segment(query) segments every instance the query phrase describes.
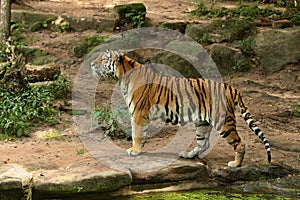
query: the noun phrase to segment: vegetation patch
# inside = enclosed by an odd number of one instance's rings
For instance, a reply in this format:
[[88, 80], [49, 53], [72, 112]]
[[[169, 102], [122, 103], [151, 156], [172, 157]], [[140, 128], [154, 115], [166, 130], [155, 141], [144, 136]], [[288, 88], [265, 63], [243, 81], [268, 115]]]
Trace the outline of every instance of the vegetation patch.
[[24, 89], [20, 91], [16, 91], [9, 89], [4, 90], [0, 88], [0, 101], [2, 102], [0, 105], [0, 134], [4, 134], [7, 136], [19, 136], [28, 135], [31, 127], [36, 123], [42, 121], [53, 125], [57, 123], [60, 119], [60, 112], [56, 108], [54, 104], [54, 100], [65, 98], [69, 94], [70, 86], [69, 87], [70, 82], [69, 79], [61, 75], [57, 80], [48, 84], [44, 85], [29, 85]]
[[72, 49], [73, 54], [77, 57], [82, 57], [92, 50], [92, 49], [108, 39], [108, 37], [107, 36], [97, 35], [93, 35], [95, 36], [91, 36], [84, 39], [84, 41], [77, 43], [73, 44]]
[[134, 4], [119, 5], [115, 6], [114, 9], [118, 16], [118, 19], [116, 23], [116, 26], [123, 26], [127, 24], [131, 24], [133, 27], [134, 28], [139, 28], [143, 26], [144, 26], [146, 17], [146, 7], [141, 3], [132, 3]]
[[198, 3], [196, 10], [190, 11], [192, 15], [198, 16], [202, 16], [210, 18], [214, 18], [215, 17], [220, 18], [224, 17], [231, 18], [241, 18], [253, 21], [259, 18], [266, 18], [271, 20], [275, 20], [286, 19], [290, 20], [292, 24], [296, 25], [300, 25], [300, 16], [299, 7], [295, 7], [290, 5], [285, 5], [287, 9], [277, 9], [271, 6], [262, 7], [264, 8], [259, 7], [259, 4], [254, 2], [247, 5], [240, 5], [235, 8], [224, 8], [226, 7], [218, 8], [208, 8], [203, 1]]
[[122, 130], [131, 130], [131, 127], [128, 127], [129, 123], [130, 125], [129, 118], [128, 109], [126, 108], [121, 108], [121, 106], [116, 106], [116, 107], [112, 109], [110, 108], [110, 104], [106, 102], [104, 102], [98, 105], [97, 105], [93, 114], [94, 119], [96, 119], [99, 123], [100, 128], [104, 131], [104, 134], [112, 138], [125, 138], [129, 136]]

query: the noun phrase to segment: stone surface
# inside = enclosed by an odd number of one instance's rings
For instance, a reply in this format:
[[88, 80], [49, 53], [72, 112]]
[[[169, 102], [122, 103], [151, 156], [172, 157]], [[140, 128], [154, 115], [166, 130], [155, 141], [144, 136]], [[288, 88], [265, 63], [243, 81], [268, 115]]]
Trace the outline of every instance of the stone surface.
[[150, 58], [152, 64], [153, 63], [161, 64], [161, 66], [155, 65], [155, 70], [160, 73], [164, 75], [182, 77], [187, 77], [187, 78], [191, 77], [196, 78], [201, 76], [197, 70], [195, 69], [193, 65], [183, 58], [182, 57], [181, 55], [177, 55], [171, 52], [159, 52], [154, 55], [154, 56]]
[[223, 75], [231, 71], [237, 71], [242, 72], [246, 71], [250, 69], [250, 65], [248, 61], [241, 52], [237, 49], [229, 47], [224, 45], [218, 44], [213, 44], [211, 48], [210, 54], [212, 58], [218, 67], [222, 75]]
[[5, 165], [0, 165], [0, 198], [1, 200], [12, 199], [21, 199], [19, 198], [23, 196], [23, 189], [27, 187], [30, 183], [32, 179], [32, 174], [27, 171], [26, 169], [19, 165], [15, 164], [3, 164]]
[[132, 176], [133, 180], [132, 184], [137, 184], [148, 183], [146, 184], [155, 183], [172, 182], [176, 181], [191, 180], [197, 180], [208, 181], [209, 176], [208, 171], [206, 167], [203, 163], [189, 160], [181, 161], [180, 160], [175, 163], [165, 168], [158, 171], [152, 172], [138, 173], [132, 172]]
[[300, 42], [300, 26], [297, 27], [281, 30], [276, 29], [272, 30], [267, 30], [262, 32], [258, 34], [255, 41], [256, 43], [256, 53], [259, 60], [263, 66], [265, 71], [269, 73], [275, 72], [281, 70], [286, 64], [299, 62], [300, 58], [300, 50], [299, 46]]
[[228, 42], [232, 42], [236, 40], [241, 40], [245, 38], [251, 34], [255, 31], [255, 27], [251, 22], [244, 20], [215, 20], [208, 24], [188, 24], [186, 28], [186, 35], [192, 38], [196, 41], [200, 43], [215, 43]]
[[26, 67], [26, 75], [30, 76], [30, 82], [35, 82], [48, 81], [55, 80], [58, 76], [60, 73], [60, 67], [54, 63], [51, 63], [43, 65], [38, 65], [26, 64], [25, 69]]
[[278, 164], [274, 164], [272, 165], [260, 166], [250, 165], [245, 167], [235, 168], [221, 169], [216, 173], [215, 173], [214, 177], [222, 182], [229, 183], [231, 183], [239, 181], [250, 181], [269, 180], [279, 178], [287, 177], [287, 176], [295, 174], [295, 175], [299, 175], [299, 170], [294, 169], [288, 166]]
[[129, 174], [108, 169], [104, 169], [96, 164], [92, 166], [79, 164], [79, 165], [72, 167], [68, 169], [56, 170], [46, 170], [38, 171], [34, 172], [33, 187], [34, 187], [33, 196], [36, 199], [52, 196], [57, 197], [78, 195], [84, 193], [90, 193], [94, 192], [101, 193], [113, 191], [118, 190], [127, 186], [131, 184], [132, 180], [130, 174]]

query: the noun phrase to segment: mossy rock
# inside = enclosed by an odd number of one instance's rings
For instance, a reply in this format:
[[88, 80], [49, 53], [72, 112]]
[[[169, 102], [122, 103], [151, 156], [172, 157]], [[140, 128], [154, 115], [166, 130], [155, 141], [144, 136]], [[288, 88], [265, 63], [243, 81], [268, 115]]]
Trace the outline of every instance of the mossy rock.
[[214, 176], [216, 179], [226, 183], [232, 183], [238, 181], [250, 181], [267, 180], [286, 177], [292, 174], [299, 174], [299, 170], [295, 169], [294, 169], [289, 166], [278, 164], [274, 164], [266, 166], [261, 166], [251, 165], [246, 167], [236, 168], [228, 168], [223, 170], [219, 170]]
[[191, 63], [184, 59], [180, 56], [172, 53], [170, 52], [160, 52], [156, 54], [151, 58], [151, 63], [154, 63], [161, 64], [154, 67], [155, 70], [160, 73], [167, 76], [173, 76], [191, 78], [197, 78], [201, 77], [201, 76], [197, 70]]
[[250, 69], [250, 65], [248, 61], [242, 53], [237, 49], [218, 44], [213, 44], [210, 53], [212, 58], [218, 67], [218, 68], [222, 75], [224, 75], [231, 71], [244, 72], [249, 70]]
[[251, 22], [244, 20], [215, 20], [208, 24], [205, 25], [201, 24], [188, 24], [186, 30], [186, 34], [193, 39], [200, 43], [206, 43], [204, 44], [211, 43], [232, 42], [236, 40], [242, 40], [255, 32], [255, 26]]
[[113, 11], [115, 15], [116, 19], [115, 24], [115, 28], [123, 26], [127, 24], [131, 24], [136, 27], [141, 26], [145, 23], [146, 15], [146, 8], [144, 4], [140, 3], [131, 3], [133, 4], [118, 5], [113, 8]]
[[175, 30], [180, 32], [184, 34], [185, 34], [186, 26], [187, 26], [187, 22], [164, 22], [160, 24], [159, 27], [162, 28], [166, 28], [171, 30]]

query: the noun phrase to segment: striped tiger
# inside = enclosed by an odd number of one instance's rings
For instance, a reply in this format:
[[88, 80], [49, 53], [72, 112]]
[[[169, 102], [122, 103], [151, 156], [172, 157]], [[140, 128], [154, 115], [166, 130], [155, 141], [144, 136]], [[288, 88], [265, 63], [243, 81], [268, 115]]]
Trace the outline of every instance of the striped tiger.
[[207, 136], [208, 125], [212, 125], [218, 132], [233, 148], [235, 152], [235, 160], [228, 163], [228, 167], [236, 167], [241, 166], [245, 152], [245, 145], [241, 140], [237, 133], [236, 127], [235, 110], [236, 105], [240, 110], [241, 114], [251, 130], [261, 139], [265, 147], [267, 153], [269, 164], [271, 161], [271, 154], [269, 142], [254, 121], [240, 93], [230, 85], [200, 78], [180, 78], [172, 76], [165, 76], [156, 72], [150, 67], [146, 67], [135, 61], [124, 54], [116, 51], [107, 51], [100, 54], [96, 59], [91, 62], [91, 68], [94, 74], [98, 76], [118, 80], [123, 96], [128, 107], [131, 116], [132, 134], [133, 143], [131, 148], [127, 149], [127, 154], [135, 156], [141, 153], [148, 126], [151, 120], [157, 118], [161, 118], [167, 122], [183, 125], [188, 122], [194, 122], [196, 129], [196, 135], [197, 145], [193, 150], [189, 151], [180, 152], [179, 156], [185, 158], [192, 158], [200, 153], [204, 147]]

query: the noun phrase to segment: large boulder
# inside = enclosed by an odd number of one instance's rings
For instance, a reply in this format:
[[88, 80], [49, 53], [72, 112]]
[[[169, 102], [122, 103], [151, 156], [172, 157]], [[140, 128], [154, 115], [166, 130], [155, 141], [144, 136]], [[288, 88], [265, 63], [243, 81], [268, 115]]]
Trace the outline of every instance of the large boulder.
[[188, 24], [186, 28], [186, 35], [192, 38], [198, 42], [201, 43], [215, 43], [228, 42], [232, 42], [236, 40], [241, 40], [245, 38], [251, 34], [255, 31], [255, 27], [251, 22], [244, 20], [215, 20], [208, 24]]
[[285, 29], [281, 30], [275, 29], [277, 30], [270, 30], [264, 31], [258, 34], [255, 41], [256, 43], [256, 53], [259, 60], [263, 66], [265, 71], [269, 73], [275, 72], [283, 69], [284, 65], [291, 63], [297, 63], [300, 59], [300, 50], [299, 46], [300, 42], [300, 27], [295, 27], [293, 28]]
[[212, 58], [218, 67], [221, 73], [221, 74], [225, 74], [231, 71], [239, 71], [241, 72], [249, 70], [250, 66], [249, 62], [248, 61], [242, 53], [237, 49], [229, 47], [224, 45], [218, 44], [213, 44], [210, 53]]

